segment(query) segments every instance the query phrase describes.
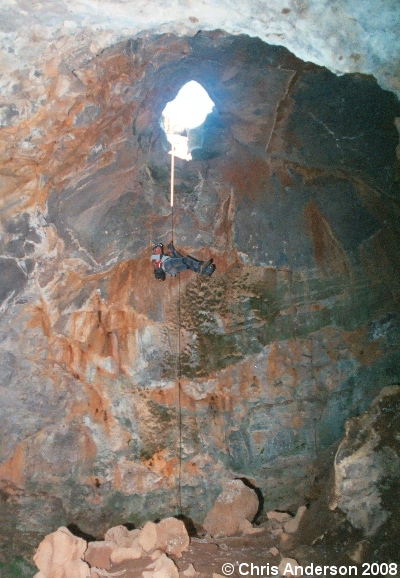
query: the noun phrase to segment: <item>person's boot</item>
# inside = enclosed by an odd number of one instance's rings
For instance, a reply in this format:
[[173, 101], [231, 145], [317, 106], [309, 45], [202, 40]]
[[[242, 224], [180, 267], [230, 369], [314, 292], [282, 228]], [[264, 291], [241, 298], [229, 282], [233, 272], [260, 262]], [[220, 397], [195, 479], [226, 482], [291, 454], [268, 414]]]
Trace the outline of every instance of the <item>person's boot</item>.
[[200, 264], [199, 271], [200, 274], [203, 275], [208, 275], [211, 274], [207, 272], [208, 268], [211, 266], [213, 259], [208, 259]]
[[203, 275], [207, 276], [211, 276], [213, 272], [214, 272], [216, 268], [214, 264], [211, 264], [205, 269]]

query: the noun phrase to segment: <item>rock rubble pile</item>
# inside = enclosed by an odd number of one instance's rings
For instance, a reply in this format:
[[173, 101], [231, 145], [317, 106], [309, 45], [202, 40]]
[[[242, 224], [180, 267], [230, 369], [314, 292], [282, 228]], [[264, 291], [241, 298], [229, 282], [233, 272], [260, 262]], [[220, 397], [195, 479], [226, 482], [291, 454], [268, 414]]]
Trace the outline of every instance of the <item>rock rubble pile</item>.
[[[179, 568], [176, 561], [188, 550], [190, 543], [189, 535], [183, 521], [170, 516], [158, 522], [147, 521], [142, 528], [130, 530], [122, 524], [111, 528], [104, 534], [104, 539], [90, 542], [76, 536], [66, 527], [61, 527], [45, 537], [38, 547], [33, 559], [39, 571], [34, 578], [105, 578], [124, 574], [127, 569], [120, 569], [118, 565], [135, 562], [139, 565], [134, 570], [144, 578], [179, 578], [180, 574], [188, 578], [193, 578], [199, 574], [191, 563], [185, 570]], [[271, 536], [280, 537], [284, 542], [284, 537], [297, 531], [302, 517], [306, 511], [306, 506], [300, 507], [294, 517], [285, 512], [272, 511], [267, 513], [268, 521], [261, 527], [254, 527], [252, 523], [259, 509], [259, 503], [256, 491], [237, 479], [226, 482], [214, 505], [207, 514], [203, 523], [207, 541], [233, 536], [253, 534], [269, 530]], [[269, 552], [274, 556], [280, 555], [279, 549], [275, 548]]]
[[148, 558], [148, 564], [142, 574], [144, 578], [178, 578], [179, 574], [177, 567], [169, 556], [180, 558], [189, 545], [189, 536], [183, 522], [175, 518], [166, 518], [158, 523], [148, 522], [140, 529], [128, 530], [125, 526], [121, 525], [112, 528], [107, 531], [103, 541], [87, 542], [83, 539], [73, 535], [66, 527], [61, 527], [54, 532], [46, 536], [39, 546], [33, 559], [39, 571], [34, 578], [99, 578], [107, 576], [112, 567], [125, 562]]

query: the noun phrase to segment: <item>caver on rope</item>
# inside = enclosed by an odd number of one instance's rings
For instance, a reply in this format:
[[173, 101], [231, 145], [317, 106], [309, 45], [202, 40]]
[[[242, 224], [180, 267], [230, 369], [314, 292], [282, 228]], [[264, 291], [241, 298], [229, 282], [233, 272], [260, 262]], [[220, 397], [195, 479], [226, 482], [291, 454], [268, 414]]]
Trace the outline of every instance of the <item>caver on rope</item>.
[[163, 244], [159, 243], [153, 247], [150, 259], [153, 266], [155, 278], [161, 281], [165, 281], [166, 275], [174, 276], [187, 269], [191, 270], [203, 276], [211, 276], [215, 269], [215, 265], [212, 263], [213, 259], [209, 259], [205, 261], [201, 261], [189, 256], [184, 256], [175, 250], [172, 241], [167, 247], [169, 251], [166, 254], [163, 249]]

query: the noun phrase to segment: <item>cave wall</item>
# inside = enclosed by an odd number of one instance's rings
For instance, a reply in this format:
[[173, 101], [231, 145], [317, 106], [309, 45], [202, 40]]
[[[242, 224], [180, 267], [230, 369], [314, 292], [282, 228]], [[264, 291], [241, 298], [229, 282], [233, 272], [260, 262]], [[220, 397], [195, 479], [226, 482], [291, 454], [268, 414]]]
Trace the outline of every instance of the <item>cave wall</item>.
[[[16, 534], [23, 535], [26, 548], [59, 525], [74, 524], [96, 536], [114, 523], [141, 521], [177, 512], [181, 498], [183, 513], [201, 522], [226, 477], [246, 477], [262, 491], [265, 508], [295, 508], [307, 499], [316, 458], [340, 440], [346, 419], [364, 411], [380, 390], [400, 380], [399, 260], [398, 135], [394, 124], [400, 110], [396, 96], [381, 89], [372, 77], [357, 75], [336, 76], [323, 68], [303, 62], [284, 49], [244, 36], [233, 37], [217, 30], [188, 38], [171, 35], [137, 38], [115, 45], [71, 71], [62, 54], [54, 53], [37, 75], [21, 72], [13, 103], [8, 103], [0, 136], [3, 162], [0, 256], [0, 478], [1, 482], [0, 527], [4, 548], [16, 548]], [[186, 81], [194, 79], [203, 85], [217, 106], [204, 125], [202, 147], [193, 151], [193, 162], [177, 161], [174, 239], [178, 248], [200, 259], [212, 256], [218, 269], [209, 280], [187, 272], [162, 284], [154, 282], [149, 259], [152, 244], [171, 240], [168, 144], [160, 126], [161, 111]], [[24, 99], [30, 103], [28, 119], [14, 113]]]

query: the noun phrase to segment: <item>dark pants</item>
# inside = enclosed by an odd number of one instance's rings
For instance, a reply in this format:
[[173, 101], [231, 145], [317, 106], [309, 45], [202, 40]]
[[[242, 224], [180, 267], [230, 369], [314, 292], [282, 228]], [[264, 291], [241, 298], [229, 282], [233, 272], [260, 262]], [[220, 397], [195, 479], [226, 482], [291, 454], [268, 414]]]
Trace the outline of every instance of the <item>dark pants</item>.
[[188, 256], [183, 256], [177, 252], [173, 247], [172, 252], [173, 256], [171, 257], [163, 263], [163, 268], [168, 275], [175, 275], [185, 270], [189, 269], [199, 274], [202, 262]]

